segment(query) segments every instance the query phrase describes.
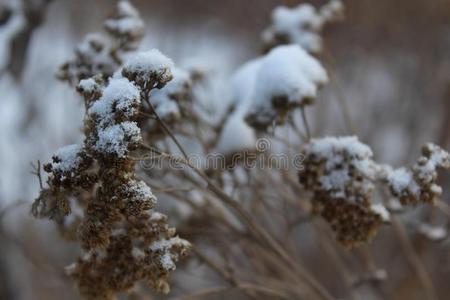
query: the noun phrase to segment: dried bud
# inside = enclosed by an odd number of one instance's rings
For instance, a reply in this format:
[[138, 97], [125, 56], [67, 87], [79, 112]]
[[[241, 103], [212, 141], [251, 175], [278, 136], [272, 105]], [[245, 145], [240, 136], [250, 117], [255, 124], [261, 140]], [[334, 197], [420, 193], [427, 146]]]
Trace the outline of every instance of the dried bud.
[[161, 88], [173, 78], [171, 70], [173, 67], [173, 62], [156, 49], [153, 49], [146, 52], [141, 52], [134, 55], [127, 61], [125, 63], [122, 70], [122, 75], [130, 80], [134, 82], [144, 90], [149, 91], [154, 88]]
[[314, 139], [304, 148], [304, 170], [299, 173], [299, 181], [305, 189], [313, 193], [313, 203], [316, 209], [332, 227], [337, 234], [337, 238], [345, 247], [352, 247], [368, 241], [375, 235], [383, 221], [382, 214], [372, 208], [372, 196], [374, 188], [373, 182], [376, 178], [378, 167], [372, 159], [373, 154], [369, 147], [359, 142], [356, 137], [344, 137], [338, 138], [329, 137], [320, 139]]
[[446, 169], [450, 169], [450, 156], [448, 152], [433, 144], [426, 144], [422, 149], [422, 155], [412, 167], [406, 168], [393, 169], [389, 167], [385, 167], [383, 178], [390, 188], [391, 193], [398, 198], [403, 205], [410, 204], [416, 204], [420, 202], [431, 203], [441, 196], [442, 192], [442, 188], [437, 183], [437, 171], [439, 168]]
[[104, 26], [107, 31], [120, 42], [120, 47], [125, 50], [135, 50], [138, 46], [144, 35], [144, 22], [142, 21], [138, 12], [128, 1], [119, 1], [116, 8], [116, 11], [104, 22]]

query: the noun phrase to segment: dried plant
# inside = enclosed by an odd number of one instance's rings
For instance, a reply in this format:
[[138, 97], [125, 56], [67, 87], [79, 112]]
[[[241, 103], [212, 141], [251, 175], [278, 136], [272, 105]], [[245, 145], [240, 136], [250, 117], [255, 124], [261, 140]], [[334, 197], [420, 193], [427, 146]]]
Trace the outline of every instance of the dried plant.
[[[119, 293], [144, 293], [135, 287], [142, 282], [157, 292], [169, 293], [169, 276], [175, 270], [177, 261], [193, 248], [191, 260], [198, 259], [233, 289], [252, 299], [335, 299], [326, 284], [320, 281], [299, 257], [298, 237], [294, 237], [301, 224], [309, 224], [330, 260], [336, 264], [345, 299], [358, 299], [358, 287], [368, 282], [384, 282], [387, 272], [378, 268], [364, 248], [384, 226], [391, 226], [401, 244], [412, 267], [416, 270], [428, 299], [437, 299], [431, 280], [414, 252], [397, 214], [421, 204], [440, 204], [441, 188], [438, 181], [438, 169], [450, 169], [450, 154], [434, 144], [426, 144], [418, 161], [409, 168], [396, 168], [379, 162], [369, 146], [361, 142], [357, 136], [314, 137], [308, 122], [306, 109], [316, 103], [320, 91], [331, 79], [321, 60], [322, 40], [320, 33], [324, 25], [342, 17], [343, 3], [333, 0], [318, 9], [304, 3], [294, 8], [279, 7], [274, 10], [271, 25], [263, 34], [264, 54], [244, 63], [231, 78], [231, 102], [228, 108], [205, 108], [201, 97], [213, 95], [206, 82], [212, 74], [198, 68], [187, 71], [177, 66], [158, 50], [136, 51], [144, 33], [144, 25], [137, 10], [127, 1], [118, 1], [116, 11], [104, 21], [106, 34], [88, 35], [75, 52], [75, 57], [61, 67], [58, 78], [74, 86], [84, 99], [85, 111], [82, 144], [62, 147], [52, 156], [52, 162], [43, 165], [49, 179], [31, 208], [35, 216], [54, 220], [63, 236], [77, 241], [83, 249], [81, 257], [67, 268], [67, 272], [76, 282], [81, 295], [87, 299], [116, 299]], [[368, 258], [360, 272], [341, 267], [349, 248], [355, 248]], [[178, 236], [165, 215], [157, 211], [157, 197], [177, 203], [175, 210], [183, 217], [172, 215], [182, 239]], [[448, 233], [418, 220], [415, 231], [433, 240], [442, 241]], [[279, 135], [284, 128], [296, 133], [294, 138]], [[207, 166], [213, 152], [216, 164]], [[205, 292], [221, 294], [226, 288]], [[289, 164], [275, 165], [287, 157]], [[393, 199], [401, 205], [395, 209], [392, 204]]]

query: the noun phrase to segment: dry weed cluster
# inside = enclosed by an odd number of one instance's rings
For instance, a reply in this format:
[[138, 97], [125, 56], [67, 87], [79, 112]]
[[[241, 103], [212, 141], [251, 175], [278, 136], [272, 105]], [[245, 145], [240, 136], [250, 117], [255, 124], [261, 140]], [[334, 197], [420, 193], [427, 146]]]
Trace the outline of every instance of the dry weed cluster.
[[[207, 89], [209, 74], [200, 68], [182, 70], [156, 49], [137, 53], [139, 44], [144, 35], [144, 24], [135, 8], [127, 1], [118, 1], [116, 11], [103, 23], [106, 33], [88, 35], [75, 51], [75, 57], [60, 68], [58, 78], [74, 86], [84, 99], [86, 111], [83, 130], [84, 140], [81, 145], [69, 145], [58, 150], [44, 167], [49, 179], [31, 208], [34, 216], [53, 219], [65, 237], [78, 241], [84, 251], [81, 257], [67, 268], [67, 272], [76, 282], [81, 295], [87, 299], [112, 300], [120, 293], [134, 291], [137, 283], [144, 283], [157, 292], [169, 293], [169, 276], [176, 268], [175, 263], [195, 246], [194, 255], [228, 284], [253, 299], [335, 299], [295, 255], [299, 247], [290, 237], [298, 226], [310, 221], [333, 258], [332, 242], [326, 239], [328, 231], [315, 220], [318, 215], [329, 224], [338, 242], [348, 249], [363, 245], [373, 239], [384, 223], [389, 225], [397, 212], [389, 205], [392, 199], [400, 203], [402, 210], [415, 205], [438, 203], [442, 190], [437, 181], [438, 169], [450, 169], [450, 154], [433, 144], [424, 145], [421, 158], [411, 167], [396, 168], [377, 162], [370, 148], [354, 136], [313, 138], [306, 116], [306, 109], [315, 103], [320, 90], [328, 81], [329, 77], [319, 58], [322, 47], [321, 31], [325, 25], [343, 17], [343, 3], [333, 0], [318, 9], [306, 3], [295, 8], [278, 7], [273, 13], [271, 26], [263, 33], [264, 54], [246, 63], [236, 72], [231, 109], [217, 113], [220, 117], [212, 120], [200, 99]], [[236, 162], [231, 169], [204, 169], [189, 162], [189, 149], [180, 140], [187, 141], [204, 155], [219, 150], [228, 155], [251, 150], [262, 159], [268, 159], [270, 151], [256, 151], [252, 146], [261, 136], [277, 144], [286, 152], [303, 155], [302, 170], [248, 169]], [[186, 215], [175, 217], [180, 238], [166, 216], [157, 211], [156, 190], [167, 199], [176, 200]], [[140, 162], [143, 158], [175, 161], [186, 168], [180, 170], [147, 168]], [[345, 297], [355, 299], [355, 283], [364, 278], [344, 278]], [[298, 137], [291, 142], [275, 135], [280, 127], [291, 129]], [[367, 280], [384, 280], [372, 269], [366, 270]], [[427, 280], [422, 278], [429, 297], [434, 297]]]

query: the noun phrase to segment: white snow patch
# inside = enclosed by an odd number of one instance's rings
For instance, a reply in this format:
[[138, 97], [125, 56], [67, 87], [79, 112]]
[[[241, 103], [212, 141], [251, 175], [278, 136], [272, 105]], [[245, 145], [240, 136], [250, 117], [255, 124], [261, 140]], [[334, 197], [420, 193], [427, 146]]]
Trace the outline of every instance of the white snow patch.
[[[158, 75], [162, 75], [171, 76], [171, 70], [173, 69], [174, 65], [173, 61], [169, 58], [162, 54], [159, 50], [155, 49], [150, 50], [145, 52], [139, 52], [130, 56], [123, 66], [123, 69], [133, 73], [139, 74], [140, 77], [146, 82], [150, 80], [152, 76]], [[168, 80], [171, 78], [167, 78], [167, 82]]]
[[82, 146], [77, 144], [68, 145], [58, 149], [54, 156], [55, 156], [61, 161], [56, 163], [52, 163], [52, 168], [55, 170], [65, 172], [69, 172], [77, 168], [80, 164], [82, 160], [79, 155], [82, 151]]
[[298, 45], [291, 45], [287, 46], [279, 46], [273, 49], [262, 59], [260, 68], [257, 73], [252, 103], [249, 113], [257, 117], [258, 122], [269, 124], [276, 117], [277, 113], [273, 106], [273, 102], [274, 98], [285, 98], [287, 101], [286, 105], [302, 105], [314, 99], [317, 96], [318, 88], [328, 81], [327, 73], [318, 60], [309, 54]]
[[389, 222], [390, 220], [390, 214], [389, 212], [384, 205], [380, 203], [375, 203], [377, 204], [372, 204], [370, 209], [374, 212], [381, 216], [383, 221], [385, 222]]
[[113, 109], [119, 110], [127, 117], [131, 117], [137, 112], [136, 107], [140, 105], [140, 93], [138, 88], [132, 83], [125, 78], [112, 78], [106, 88], [105, 88], [101, 97], [98, 101], [94, 102], [89, 112], [98, 116], [101, 120], [100, 125], [110, 125], [114, 117]]
[[103, 130], [99, 131], [98, 136], [98, 140], [95, 145], [95, 149], [98, 151], [110, 154], [114, 154], [120, 157], [124, 157], [128, 151], [128, 147], [131, 142], [135, 144], [141, 142], [141, 132], [136, 122], [131, 122], [127, 121], [122, 123], [114, 125], [108, 127]]

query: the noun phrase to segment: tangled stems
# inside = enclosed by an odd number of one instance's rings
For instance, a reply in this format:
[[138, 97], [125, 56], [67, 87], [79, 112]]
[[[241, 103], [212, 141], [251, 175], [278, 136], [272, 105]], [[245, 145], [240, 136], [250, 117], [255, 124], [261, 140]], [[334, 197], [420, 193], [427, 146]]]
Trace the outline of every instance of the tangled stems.
[[218, 197], [222, 201], [232, 209], [232, 210], [249, 229], [249, 233], [256, 239], [262, 241], [267, 246], [289, 267], [294, 269], [295, 273], [309, 285], [321, 299], [328, 300], [334, 299], [319, 282], [315, 280], [311, 274], [294, 262], [287, 252], [283, 249], [270, 233], [265, 230], [261, 225], [257, 223], [251, 215], [242, 207], [240, 203], [235, 200], [227, 194], [204, 173], [205, 172], [192, 164], [186, 159], [163, 152], [158, 150], [153, 147], [144, 144], [142, 145], [145, 149], [157, 154], [162, 158], [169, 159], [174, 162], [187, 166], [205, 181], [207, 185], [206, 188]]

